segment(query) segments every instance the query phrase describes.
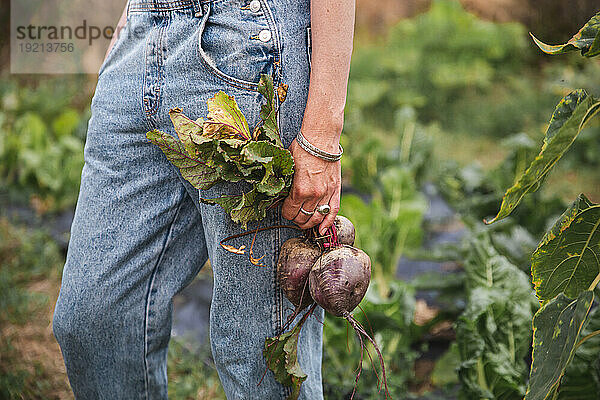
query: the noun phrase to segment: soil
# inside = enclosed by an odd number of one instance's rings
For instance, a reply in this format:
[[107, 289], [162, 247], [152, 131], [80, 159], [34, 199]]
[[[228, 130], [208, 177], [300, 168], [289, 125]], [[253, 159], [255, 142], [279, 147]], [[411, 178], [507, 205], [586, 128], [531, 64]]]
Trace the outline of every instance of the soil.
[[56, 400], [65, 400], [74, 398], [69, 386], [65, 368], [59, 347], [53, 335], [51, 322], [54, 307], [58, 294], [60, 284], [58, 280], [45, 280], [32, 283], [28, 288], [30, 292], [43, 294], [48, 297], [48, 303], [23, 325], [18, 326], [10, 324], [0, 328], [0, 336], [8, 339], [15, 350], [15, 354], [20, 354], [20, 361], [10, 367], [15, 370], [20, 369], [25, 370], [34, 375], [36, 374], [36, 369], [43, 371], [43, 378], [48, 386], [44, 388], [44, 392], [41, 398]]

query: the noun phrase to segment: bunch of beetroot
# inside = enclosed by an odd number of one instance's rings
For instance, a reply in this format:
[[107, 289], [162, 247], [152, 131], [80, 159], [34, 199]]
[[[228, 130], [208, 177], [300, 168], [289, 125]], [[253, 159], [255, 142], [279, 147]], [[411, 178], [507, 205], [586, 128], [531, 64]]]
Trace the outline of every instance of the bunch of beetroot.
[[300, 392], [300, 386], [306, 378], [297, 361], [297, 342], [302, 325], [318, 305], [335, 316], [345, 318], [357, 333], [361, 346], [360, 362], [356, 382], [359, 380], [365, 343], [363, 339], [367, 339], [373, 346], [378, 354], [382, 373], [382, 381], [387, 398], [388, 393], [383, 359], [376, 343], [351, 313], [359, 305], [369, 287], [371, 272], [371, 262], [369, 256], [361, 250], [353, 246], [355, 237], [354, 227], [350, 220], [338, 214], [333, 225], [324, 236], [319, 236], [315, 229], [306, 231], [305, 237], [288, 239], [282, 246], [277, 266], [277, 277], [284, 294], [296, 308], [293, 314], [288, 320], [288, 326], [305, 308], [310, 307], [292, 330], [272, 338], [267, 338], [264, 353], [269, 368], [274, 372], [276, 379], [284, 385], [292, 387], [292, 393], [287, 399], [296, 399]]

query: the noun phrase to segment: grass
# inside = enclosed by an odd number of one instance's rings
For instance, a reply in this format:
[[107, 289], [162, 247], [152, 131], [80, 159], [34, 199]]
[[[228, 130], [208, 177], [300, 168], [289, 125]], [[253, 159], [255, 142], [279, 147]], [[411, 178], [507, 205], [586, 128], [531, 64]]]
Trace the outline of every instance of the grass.
[[67, 381], [66, 375], [59, 348], [53, 337], [50, 321], [54, 302], [57, 296], [63, 262], [59, 249], [49, 236], [41, 231], [33, 231], [11, 225], [6, 219], [0, 219], [0, 294], [0, 307], [3, 311], [0, 315], [0, 398], [10, 400], [15, 399], [72, 399]]
[[[0, 310], [0, 400], [69, 400], [74, 398], [70, 389], [60, 349], [53, 336], [51, 324], [53, 309], [58, 295], [64, 258], [56, 244], [45, 232], [12, 225], [8, 220], [0, 217]], [[209, 350], [205, 349], [198, 353], [190, 351], [182, 341], [173, 339], [170, 344], [168, 362], [169, 392], [170, 398], [178, 400], [213, 400], [225, 399]]]

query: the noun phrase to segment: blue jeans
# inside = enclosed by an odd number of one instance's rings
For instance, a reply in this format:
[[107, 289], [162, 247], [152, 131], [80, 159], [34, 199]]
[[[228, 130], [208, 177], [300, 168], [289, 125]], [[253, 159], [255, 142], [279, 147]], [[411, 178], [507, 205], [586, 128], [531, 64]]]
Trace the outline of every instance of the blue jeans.
[[[146, 140], [146, 131], [156, 128], [175, 135], [167, 112], [177, 106], [194, 119], [207, 115], [206, 100], [220, 90], [234, 96], [252, 127], [258, 123], [262, 96], [256, 91], [260, 73], [272, 74], [276, 85], [280, 82], [289, 83], [288, 97], [280, 109], [280, 128], [284, 144], [288, 147], [299, 130], [307, 96], [309, 71], [309, 41], [307, 35], [310, 22], [309, 0], [241, 0], [131, 0], [128, 9], [128, 22], [100, 71], [89, 124], [80, 191], [59, 298], [55, 309], [53, 329], [62, 351], [73, 391], [78, 399], [167, 399], [166, 357], [172, 322], [172, 300], [195, 276], [209, 257], [215, 279], [210, 315], [211, 348], [222, 385], [229, 399], [284, 399], [288, 392], [269, 372], [260, 386], [256, 386], [266, 367], [262, 353], [265, 337], [276, 334], [294, 307], [284, 298], [275, 278], [275, 266], [281, 244], [299, 232], [289, 229], [270, 230], [258, 234], [254, 255], [265, 255], [262, 268], [252, 265], [246, 257], [228, 253], [218, 245], [223, 238], [241, 231], [218, 206], [199, 204], [199, 195], [206, 198], [243, 191], [244, 184], [219, 184], [201, 193], [188, 184], [157, 147]], [[321, 399], [322, 309], [304, 325], [299, 344], [299, 362], [308, 376], [302, 388], [301, 399]], [[274, 208], [260, 226], [287, 223]], [[248, 244], [251, 236], [230, 242], [235, 245]]]

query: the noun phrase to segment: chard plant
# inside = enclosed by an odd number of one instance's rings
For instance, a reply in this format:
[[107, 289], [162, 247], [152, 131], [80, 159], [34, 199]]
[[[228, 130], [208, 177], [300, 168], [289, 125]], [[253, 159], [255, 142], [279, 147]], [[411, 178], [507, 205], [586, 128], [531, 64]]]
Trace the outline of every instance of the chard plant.
[[[600, 206], [581, 194], [562, 215], [545, 235], [531, 257], [531, 276], [541, 307], [533, 317], [533, 358], [525, 400], [568, 399], [596, 399], [600, 388], [600, 346], [598, 340], [600, 333], [600, 313], [592, 307], [595, 300], [600, 276]], [[498, 214], [491, 220], [485, 222], [490, 224], [509, 216], [526, 195], [536, 191], [542, 184], [549, 172], [571, 146], [581, 132], [600, 110], [600, 100], [581, 88], [570, 93], [559, 102], [550, 120], [541, 150], [525, 171], [516, 177], [514, 184], [505, 193]], [[589, 58], [600, 55], [600, 11], [567, 43], [560, 45], [547, 45], [531, 35], [538, 47], [546, 53], [555, 55], [576, 51]]]

